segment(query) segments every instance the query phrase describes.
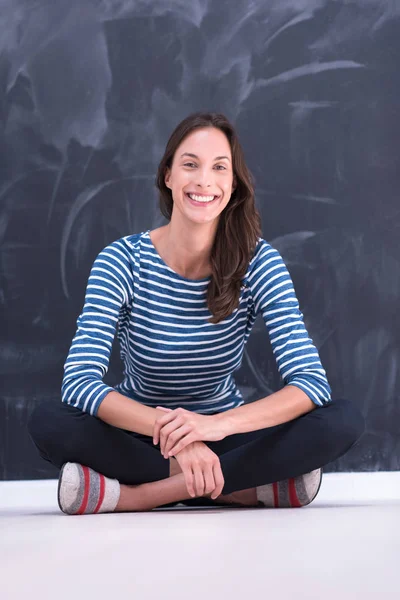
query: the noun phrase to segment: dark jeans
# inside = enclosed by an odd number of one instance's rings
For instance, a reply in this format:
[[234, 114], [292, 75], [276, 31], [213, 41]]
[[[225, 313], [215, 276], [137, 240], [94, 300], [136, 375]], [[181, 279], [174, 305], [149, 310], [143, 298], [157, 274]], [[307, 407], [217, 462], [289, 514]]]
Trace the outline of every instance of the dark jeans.
[[[357, 442], [365, 428], [364, 418], [354, 403], [344, 399], [334, 399], [329, 405], [320, 407], [290, 422], [248, 433], [234, 434], [216, 442], [204, 442], [219, 456], [225, 483], [222, 494], [225, 494], [297, 476], [321, 467], [343, 455]], [[138, 484], [160, 480], [169, 477], [169, 460], [162, 458], [159, 445], [154, 446], [151, 437], [114, 427], [91, 415], [69, 405], [58, 402], [43, 402], [35, 407], [28, 424], [28, 431], [42, 458], [59, 468], [66, 462], [77, 462], [90, 467], [108, 477], [115, 478], [122, 484]], [[187, 505], [213, 505], [212, 499], [202, 498], [184, 500]]]

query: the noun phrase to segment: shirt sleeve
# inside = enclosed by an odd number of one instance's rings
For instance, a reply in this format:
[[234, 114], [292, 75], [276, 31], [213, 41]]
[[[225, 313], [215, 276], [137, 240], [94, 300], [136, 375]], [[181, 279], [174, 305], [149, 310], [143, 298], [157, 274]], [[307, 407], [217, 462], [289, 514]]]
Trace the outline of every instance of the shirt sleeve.
[[296, 386], [303, 390], [316, 406], [323, 406], [331, 402], [331, 389], [327, 379], [326, 373], [321, 363], [319, 354], [305, 327], [302, 314], [291, 277], [285, 264], [279, 252], [263, 239], [261, 246], [257, 254], [249, 277], [249, 281], [252, 291], [256, 316], [261, 313], [267, 328], [278, 370], [285, 384]]
[[62, 402], [78, 408], [83, 411], [95, 416], [103, 399], [113, 388], [101, 381], [108, 370], [110, 354], [120, 315], [132, 301], [133, 279], [128, 251], [120, 239], [101, 250], [94, 262], [88, 280], [83, 309], [77, 320], [77, 329], [71, 344], [64, 367], [64, 373], [61, 390]]

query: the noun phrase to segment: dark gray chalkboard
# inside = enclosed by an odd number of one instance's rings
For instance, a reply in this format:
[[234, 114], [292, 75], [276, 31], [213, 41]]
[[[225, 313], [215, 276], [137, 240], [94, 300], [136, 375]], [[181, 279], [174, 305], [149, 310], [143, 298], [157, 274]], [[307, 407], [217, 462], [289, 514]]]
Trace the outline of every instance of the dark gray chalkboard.
[[[236, 125], [256, 184], [257, 202], [263, 221], [263, 237], [280, 250], [292, 275], [308, 331], [317, 346], [335, 396], [353, 399], [367, 419], [367, 430], [356, 446], [326, 470], [395, 470], [400, 468], [400, 234], [399, 182], [400, 99], [400, 3], [389, 0], [255, 0], [180, 2], [175, 1], [91, 0], [1, 0], [0, 99], [0, 305], [0, 479], [54, 477], [58, 472], [38, 457], [25, 428], [32, 409], [42, 399], [59, 402], [62, 368], [83, 302], [85, 286], [93, 259], [104, 246], [119, 237], [163, 225], [154, 184], [156, 169], [171, 130], [189, 113], [199, 110], [223, 111]], [[264, 324], [257, 319], [237, 381], [248, 402], [263, 397], [281, 386]], [[115, 346], [106, 382], [114, 385], [121, 377], [121, 363]]]

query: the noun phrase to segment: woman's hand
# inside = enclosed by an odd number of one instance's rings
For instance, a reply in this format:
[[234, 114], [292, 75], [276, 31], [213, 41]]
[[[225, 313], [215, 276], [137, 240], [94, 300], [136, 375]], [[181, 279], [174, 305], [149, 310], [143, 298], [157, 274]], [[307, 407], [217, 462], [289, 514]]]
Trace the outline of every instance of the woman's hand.
[[207, 445], [200, 441], [196, 441], [187, 446], [182, 450], [175, 457], [183, 472], [187, 489], [191, 497], [198, 497], [211, 494], [211, 498], [214, 499], [221, 495], [225, 483], [221, 467], [219, 458]]
[[202, 415], [180, 408], [173, 410], [159, 406], [156, 408], [168, 412], [168, 414], [158, 417], [154, 424], [153, 433], [153, 442], [156, 446], [160, 439], [160, 449], [165, 459], [176, 454], [191, 443], [198, 441], [217, 441], [226, 438], [222, 420], [216, 419], [217, 415]]

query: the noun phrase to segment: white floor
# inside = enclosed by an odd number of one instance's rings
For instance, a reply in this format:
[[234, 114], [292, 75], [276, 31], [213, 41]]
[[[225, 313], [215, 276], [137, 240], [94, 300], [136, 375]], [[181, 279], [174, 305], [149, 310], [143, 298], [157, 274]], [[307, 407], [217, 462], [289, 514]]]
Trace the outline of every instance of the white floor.
[[57, 480], [0, 482], [0, 600], [26, 599], [93, 600], [126, 598], [130, 600], [177, 599], [212, 599], [337, 600], [400, 599], [400, 472], [380, 473], [325, 474], [319, 494], [311, 505], [298, 509], [187, 508], [159, 509], [144, 513], [121, 513], [67, 517], [59, 510], [56, 497]]

